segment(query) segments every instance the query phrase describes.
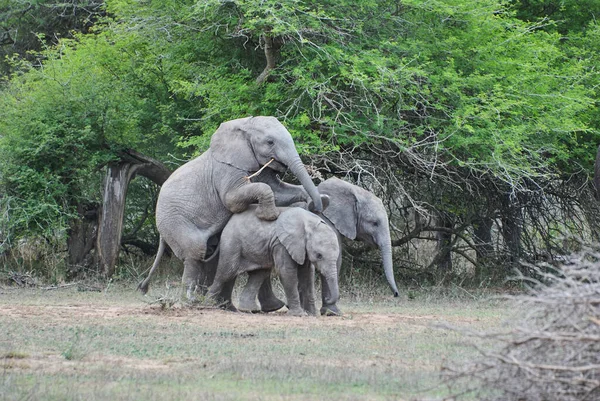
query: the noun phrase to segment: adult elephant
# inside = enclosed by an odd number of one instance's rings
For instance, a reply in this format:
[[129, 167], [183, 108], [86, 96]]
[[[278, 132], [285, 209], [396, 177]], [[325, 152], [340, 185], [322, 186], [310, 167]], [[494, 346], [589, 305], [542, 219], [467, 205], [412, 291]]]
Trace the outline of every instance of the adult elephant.
[[[383, 269], [388, 283], [395, 297], [399, 296], [394, 276], [391, 240], [388, 217], [382, 201], [372, 193], [360, 187], [334, 177], [326, 180], [318, 185], [318, 191], [323, 195], [328, 195], [330, 200], [328, 208], [323, 211], [323, 215], [342, 236], [352, 240], [360, 240], [372, 246], [379, 248], [382, 255]], [[341, 314], [336, 304], [327, 302], [331, 297], [327, 282], [322, 280], [322, 302], [321, 314]], [[341, 267], [342, 258], [341, 251], [338, 260], [338, 273]]]
[[[274, 117], [249, 117], [222, 123], [212, 137], [209, 149], [200, 156], [179, 167], [162, 186], [156, 206], [156, 223], [161, 239], [158, 253], [148, 277], [138, 287], [143, 293], [147, 291], [150, 277], [158, 264], [166, 243], [184, 264], [182, 282], [188, 298], [192, 298], [198, 284], [211, 285], [214, 271], [204, 271], [206, 262], [215, 251], [219, 235], [233, 213], [243, 212], [250, 204], [257, 203], [256, 214], [260, 219], [275, 220], [279, 213], [275, 202], [283, 206], [300, 200], [307, 201], [307, 193], [317, 211], [322, 211], [322, 202], [318, 191], [306, 170], [296, 150], [294, 142], [288, 130]], [[292, 185], [281, 182], [277, 177], [277, 172], [285, 172], [288, 168], [299, 181], [301, 186]], [[248, 178], [263, 168], [256, 179]], [[216, 265], [213, 257], [212, 268]]]

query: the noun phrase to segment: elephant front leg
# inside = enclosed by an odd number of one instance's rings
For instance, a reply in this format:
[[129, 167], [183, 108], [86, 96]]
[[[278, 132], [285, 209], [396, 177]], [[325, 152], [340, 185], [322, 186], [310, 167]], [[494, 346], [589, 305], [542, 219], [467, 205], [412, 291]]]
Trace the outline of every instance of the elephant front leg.
[[303, 202], [308, 203], [311, 199], [308, 193], [303, 186], [291, 184], [281, 181], [277, 175], [277, 172], [269, 168], [267, 168], [255, 178], [256, 182], [261, 182], [267, 184], [272, 190], [274, 194], [277, 206], [288, 206], [297, 202]]
[[303, 309], [310, 315], [317, 316], [315, 289], [315, 268], [310, 262], [299, 268], [298, 273], [299, 289], [300, 301]]
[[287, 300], [288, 314], [295, 316], [305, 316], [308, 314], [302, 309], [299, 297], [298, 284], [298, 266], [287, 252], [287, 251], [279, 249], [277, 253], [280, 254], [276, 258], [276, 265], [279, 269], [279, 273], [282, 284], [283, 285]]
[[228, 192], [225, 197], [225, 206], [233, 213], [239, 213], [245, 211], [251, 203], [258, 203], [258, 207], [256, 210], [256, 214], [260, 219], [269, 221], [276, 220], [279, 215], [279, 211], [276, 206], [274, 194], [271, 188], [266, 183], [248, 183]]
[[326, 278], [321, 274], [322, 298], [322, 306], [320, 310], [320, 314], [326, 316], [341, 316], [342, 313], [335, 303], [328, 303], [327, 299], [331, 299], [331, 291], [328, 286]]

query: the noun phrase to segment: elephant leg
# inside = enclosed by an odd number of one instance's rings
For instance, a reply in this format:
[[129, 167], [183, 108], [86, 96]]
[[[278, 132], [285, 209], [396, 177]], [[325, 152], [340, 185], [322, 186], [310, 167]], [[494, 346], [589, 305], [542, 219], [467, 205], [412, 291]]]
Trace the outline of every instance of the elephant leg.
[[270, 281], [270, 270], [266, 269], [258, 269], [260, 270], [248, 271], [248, 280], [239, 298], [239, 309], [244, 312], [256, 313], [261, 311], [261, 307], [257, 302], [257, 295], [261, 286], [266, 280]]
[[277, 206], [289, 206], [297, 202], [307, 203], [311, 199], [308, 193], [302, 185], [295, 185], [284, 182], [279, 179], [277, 172], [271, 169], [266, 169], [254, 179], [257, 182], [262, 182], [267, 184], [273, 191], [275, 198], [275, 202]]
[[284, 302], [275, 296], [272, 286], [270, 274], [270, 271], [268, 271], [268, 275], [265, 276], [261, 286], [258, 292], [258, 298], [260, 305], [261, 311], [266, 313], [276, 311], [280, 309], [285, 306], [285, 302]]
[[299, 291], [300, 301], [303, 309], [310, 315], [317, 316], [315, 289], [315, 268], [310, 262], [299, 268], [298, 273]]
[[332, 298], [330, 297], [331, 293], [326, 278], [321, 274], [322, 298], [322, 306], [320, 310], [320, 315], [331, 316], [341, 316], [342, 313], [335, 303], [329, 305], [326, 300]]
[[236, 278], [234, 278], [226, 282], [225, 282], [223, 286], [219, 296], [222, 301], [221, 307], [230, 311], [237, 312], [238, 310], [234, 305], [232, 301], [232, 294], [234, 286], [235, 286]]
[[210, 299], [217, 303], [220, 308], [226, 309], [232, 311], [237, 311], [232, 301], [232, 295], [233, 289], [235, 285], [236, 277], [231, 278], [227, 279], [217, 277], [213, 283], [208, 289], [206, 297]]
[[302, 308], [300, 303], [298, 287], [298, 266], [287, 252], [279, 250], [281, 256], [276, 259], [285, 262], [278, 264], [280, 277], [286, 296], [287, 300], [288, 314], [295, 316], [306, 316], [307, 314]]
[[198, 288], [199, 279], [202, 273], [202, 264], [200, 261], [189, 258], [184, 259], [184, 270], [182, 278], [182, 286], [183, 298], [189, 301], [196, 301], [196, 292]]
[[293, 270], [289, 270], [283, 271], [283, 268], [280, 273], [280, 277], [282, 281], [286, 295], [287, 300], [288, 314], [295, 316], [305, 316], [308, 314], [302, 308], [299, 300], [298, 283], [297, 271]]
[[202, 295], [206, 295], [208, 289], [212, 284], [215, 278], [216, 273], [219, 260], [218, 254], [204, 262], [200, 262], [200, 270], [198, 274], [197, 291]]
[[[337, 306], [336, 304], [330, 304], [325, 300], [331, 299], [331, 291], [328, 286], [326, 278], [321, 274], [322, 298], [322, 306], [320, 310], [320, 314], [326, 316], [341, 316], [342, 314], [341, 310]], [[338, 275], [340, 277], [341, 268], [342, 264], [342, 253], [340, 250], [336, 264]], [[342, 244], [341, 243], [341, 239], [338, 235], [338, 243]]]
[[246, 210], [250, 204], [258, 202], [258, 206], [256, 210], [256, 216], [263, 220], [273, 221], [277, 219], [279, 212], [275, 204], [275, 197], [271, 188], [266, 183], [248, 183], [228, 192], [225, 197], [225, 206], [233, 213], [239, 213]]

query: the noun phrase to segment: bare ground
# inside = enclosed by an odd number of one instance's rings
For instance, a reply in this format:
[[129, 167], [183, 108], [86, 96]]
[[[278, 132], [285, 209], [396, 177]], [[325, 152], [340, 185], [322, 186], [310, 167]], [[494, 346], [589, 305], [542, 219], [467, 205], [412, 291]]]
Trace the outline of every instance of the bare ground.
[[[137, 386], [148, 391], [151, 399], [175, 399], [179, 397], [153, 397], [155, 388], [178, 372], [194, 372], [193, 377], [203, 377], [207, 399], [322, 399], [314, 395], [303, 397], [297, 388], [296, 377], [318, 394], [328, 390], [340, 399], [426, 399], [422, 398], [391, 396], [400, 388], [409, 395], [429, 385], [444, 360], [456, 354], [457, 338], [433, 327], [443, 321], [456, 326], [480, 328], [499, 324], [503, 308], [478, 305], [472, 302], [424, 303], [378, 297], [340, 304], [345, 313], [343, 317], [294, 317], [286, 315], [285, 311], [266, 314], [235, 313], [212, 308], [150, 305], [147, 299], [128, 289], [107, 293], [78, 293], [74, 290], [56, 291], [0, 289], [0, 327], [6, 325], [8, 334], [0, 334], [0, 366], [5, 372], [4, 381], [19, 383], [16, 393], [0, 393], [9, 399], [27, 396], [42, 383], [53, 382], [59, 377], [74, 377], [82, 382], [104, 382], [104, 375], [111, 377], [116, 372], [135, 381]], [[100, 399], [113, 399], [117, 390], [103, 384]], [[66, 396], [61, 389], [45, 384], [59, 398]], [[207, 391], [206, 382], [219, 377], [219, 384]], [[78, 387], [70, 393], [79, 398], [82, 392]], [[258, 391], [246, 381], [261, 383]], [[187, 384], [192, 394], [197, 394], [193, 384]], [[127, 396], [120, 399], [136, 399], [136, 393]], [[34, 387], [28, 387], [31, 380], [36, 383]]]

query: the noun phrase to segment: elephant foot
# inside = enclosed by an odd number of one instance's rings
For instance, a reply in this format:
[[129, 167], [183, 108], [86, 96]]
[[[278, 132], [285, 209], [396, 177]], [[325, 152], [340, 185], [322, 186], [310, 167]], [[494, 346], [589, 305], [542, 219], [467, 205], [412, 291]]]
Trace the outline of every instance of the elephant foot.
[[324, 316], [342, 316], [342, 313], [337, 306], [337, 305], [333, 304], [331, 305], [323, 305], [320, 310], [321, 315]]
[[246, 299], [240, 298], [238, 307], [239, 311], [249, 313], [257, 313], [261, 312], [261, 308], [258, 304], [255, 299]]
[[145, 280], [139, 284], [137, 288], [142, 294], [146, 295], [148, 291], [149, 287], [149, 282], [145, 282], [147, 281]]
[[277, 208], [273, 207], [264, 207], [261, 205], [259, 205], [256, 210], [256, 216], [260, 219], [262, 220], [273, 221], [277, 219], [279, 215], [279, 211]]
[[217, 304], [217, 307], [221, 309], [233, 312], [238, 312], [238, 309], [234, 306], [232, 302], [228, 301], [224, 301], [222, 302]]
[[308, 314], [302, 309], [292, 309], [288, 310], [287, 314], [292, 316], [303, 317], [308, 316]]
[[196, 289], [196, 285], [188, 285], [183, 288], [181, 295], [181, 300], [184, 302], [192, 304], [194, 303], [198, 303], [199, 301], [197, 297]]
[[276, 297], [274, 296], [266, 300], [262, 300], [260, 306], [260, 310], [265, 313], [277, 311], [285, 306], [285, 303]]
[[308, 314], [308, 315], [317, 317], [317, 311], [316, 307], [311, 307], [306, 309], [305, 309]]

